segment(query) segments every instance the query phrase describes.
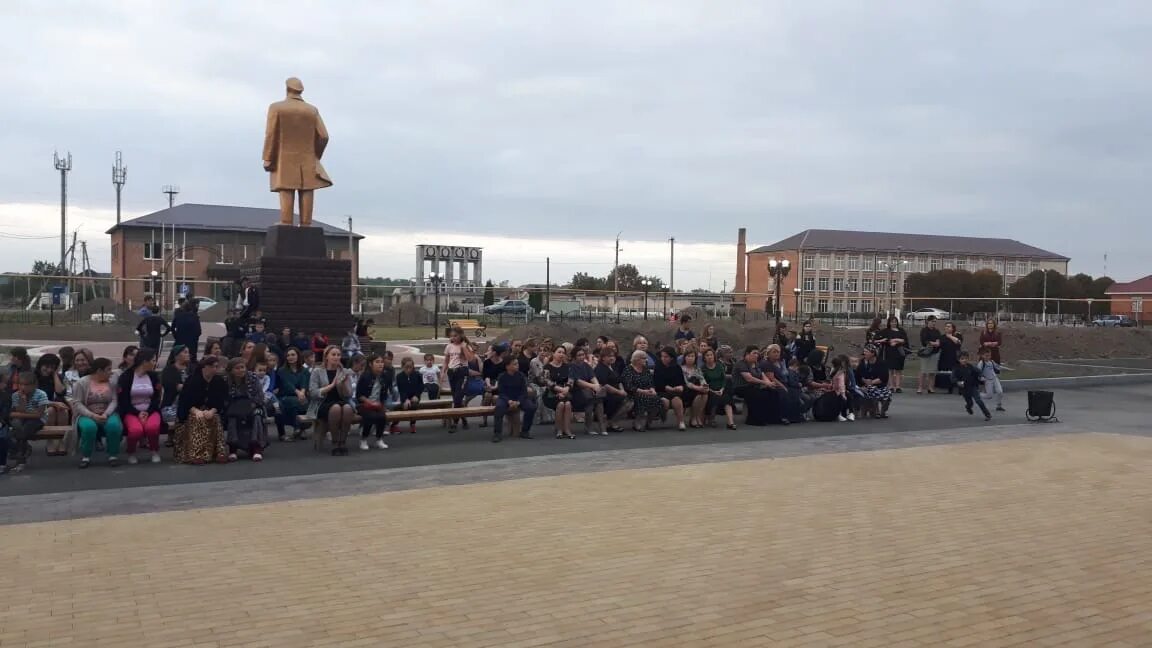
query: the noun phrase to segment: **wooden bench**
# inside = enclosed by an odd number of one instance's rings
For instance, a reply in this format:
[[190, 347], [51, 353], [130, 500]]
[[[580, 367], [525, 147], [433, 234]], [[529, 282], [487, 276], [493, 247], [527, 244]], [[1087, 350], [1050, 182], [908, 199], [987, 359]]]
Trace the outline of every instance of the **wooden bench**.
[[61, 440], [71, 433], [73, 425], [59, 425], [57, 426], [45, 426], [36, 434], [29, 439], [31, 440]]
[[375, 340], [366, 336], [357, 337], [361, 348], [361, 353], [367, 356], [372, 354], [383, 355], [387, 349], [387, 341]]
[[446, 335], [450, 334], [451, 328], [457, 328], [467, 333], [471, 330], [473, 337], [486, 337], [486, 326], [475, 319], [467, 320], [450, 320], [448, 329], [446, 329]]
[[493, 416], [496, 408], [492, 406], [478, 406], [470, 407], [439, 409], [392, 410], [387, 413], [388, 422], [401, 422], [406, 421], [410, 422], [419, 421], [458, 418], [471, 418]]

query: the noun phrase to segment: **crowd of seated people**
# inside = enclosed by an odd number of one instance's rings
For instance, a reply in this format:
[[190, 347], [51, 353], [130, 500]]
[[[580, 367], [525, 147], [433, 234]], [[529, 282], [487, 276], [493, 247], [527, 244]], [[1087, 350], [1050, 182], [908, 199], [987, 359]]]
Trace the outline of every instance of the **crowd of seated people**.
[[[652, 344], [642, 335], [624, 343], [604, 337], [566, 342], [535, 338], [477, 346], [459, 330], [452, 330], [441, 357], [403, 358], [398, 367], [391, 351], [365, 356], [328, 343], [323, 334], [268, 333], [260, 320], [224, 340], [207, 342], [202, 353], [176, 343], [161, 357], [150, 347], [127, 346], [119, 359], [96, 357], [89, 349], [65, 347], [32, 363], [24, 349], [12, 349], [0, 390], [0, 466], [23, 471], [31, 454], [29, 442], [46, 426], [70, 426], [63, 439], [48, 439], [48, 455], [79, 454], [78, 466], [88, 469], [101, 453], [109, 465], [136, 464], [142, 451], [150, 462], [162, 463], [162, 437], [171, 449], [171, 461], [196, 465], [265, 459], [274, 429], [278, 440], [287, 442], [323, 434], [334, 456], [346, 456], [353, 429], [358, 427], [359, 450], [388, 449], [385, 437], [402, 432], [389, 413], [417, 408], [431, 399], [442, 409], [449, 433], [468, 427], [468, 416], [451, 417], [451, 409], [476, 404], [484, 406], [481, 428], [493, 417], [492, 442], [503, 441], [506, 421], [516, 416], [520, 438], [530, 439], [539, 426], [549, 425], [557, 439], [597, 436], [663, 426], [680, 430], [736, 426], [741, 408], [746, 426], [789, 425], [811, 420], [853, 420], [860, 416], [886, 418], [891, 404], [890, 373], [876, 345], [868, 344], [859, 358], [833, 356], [817, 344], [809, 322], [795, 335], [782, 330], [770, 345], [746, 347], [738, 352], [721, 342], [710, 324], [697, 335], [686, 316], [670, 331], [668, 344]], [[407, 423], [407, 433], [416, 432], [416, 422]]]

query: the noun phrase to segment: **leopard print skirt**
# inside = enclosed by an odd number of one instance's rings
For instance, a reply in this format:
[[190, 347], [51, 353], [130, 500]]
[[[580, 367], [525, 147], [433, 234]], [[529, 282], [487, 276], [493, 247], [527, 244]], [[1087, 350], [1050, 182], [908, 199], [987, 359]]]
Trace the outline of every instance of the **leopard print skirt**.
[[218, 418], [214, 417], [206, 419], [190, 417], [188, 421], [175, 423], [175, 436], [174, 454], [178, 463], [197, 464], [209, 463], [227, 458], [228, 452], [225, 435]]

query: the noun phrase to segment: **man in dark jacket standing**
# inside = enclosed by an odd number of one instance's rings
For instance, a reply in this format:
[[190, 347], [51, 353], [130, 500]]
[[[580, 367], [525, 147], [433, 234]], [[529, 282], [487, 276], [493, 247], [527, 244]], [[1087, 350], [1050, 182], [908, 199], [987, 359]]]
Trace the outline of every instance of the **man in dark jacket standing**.
[[241, 308], [240, 319], [246, 321], [252, 317], [254, 312], [260, 311], [260, 297], [258, 287], [252, 283], [248, 276], [241, 279]]
[[175, 344], [183, 345], [188, 348], [193, 362], [197, 360], [197, 353], [199, 346], [199, 339], [202, 334], [201, 322], [198, 313], [198, 300], [191, 298], [186, 300], [183, 306], [175, 312], [171, 325], [172, 334]]
[[137, 326], [136, 332], [140, 337], [142, 347], [150, 349], [159, 354], [161, 343], [164, 336], [170, 333], [171, 328], [159, 313], [159, 307], [154, 304], [151, 308], [150, 315], [141, 320]]

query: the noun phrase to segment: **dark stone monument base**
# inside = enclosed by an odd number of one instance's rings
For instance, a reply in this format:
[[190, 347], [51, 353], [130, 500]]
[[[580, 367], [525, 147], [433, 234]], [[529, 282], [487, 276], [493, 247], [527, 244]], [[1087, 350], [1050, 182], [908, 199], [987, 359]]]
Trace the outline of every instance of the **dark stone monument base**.
[[351, 261], [328, 259], [324, 234], [320, 227], [298, 227], [278, 225], [269, 228], [265, 244], [265, 254], [256, 265], [245, 268], [244, 272], [259, 288], [261, 299], [261, 313], [267, 322], [269, 331], [278, 334], [285, 325], [295, 331], [303, 331], [310, 336], [316, 331], [323, 331], [336, 345], [353, 327], [354, 319], [351, 313]]
[[272, 257], [293, 257], [326, 258], [327, 254], [324, 232], [320, 227], [301, 227], [285, 225], [275, 225], [267, 229], [264, 255]]

